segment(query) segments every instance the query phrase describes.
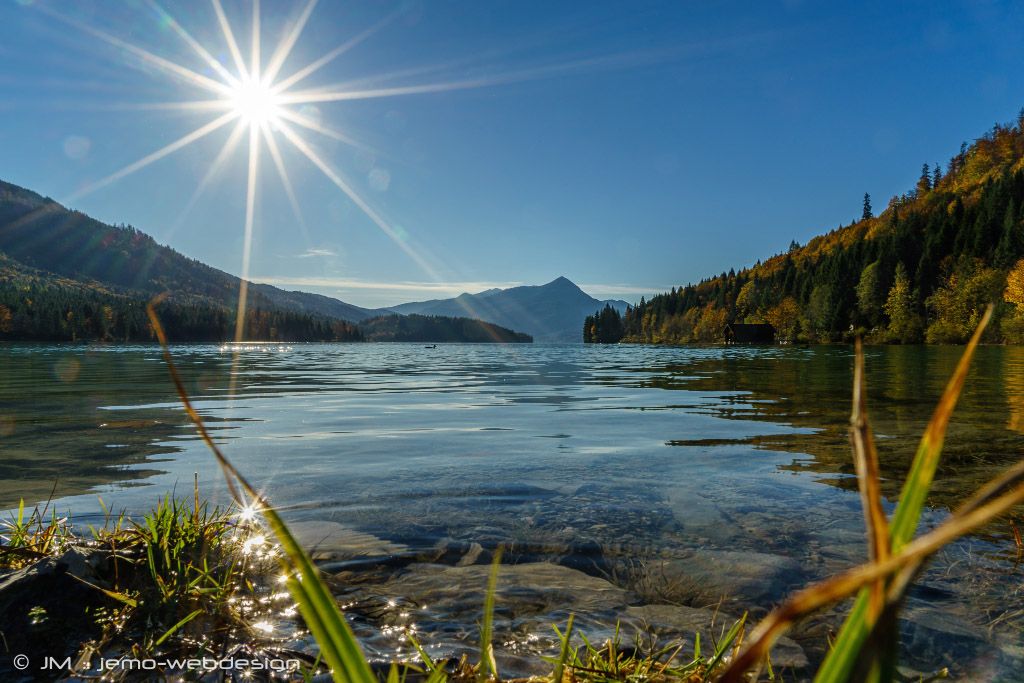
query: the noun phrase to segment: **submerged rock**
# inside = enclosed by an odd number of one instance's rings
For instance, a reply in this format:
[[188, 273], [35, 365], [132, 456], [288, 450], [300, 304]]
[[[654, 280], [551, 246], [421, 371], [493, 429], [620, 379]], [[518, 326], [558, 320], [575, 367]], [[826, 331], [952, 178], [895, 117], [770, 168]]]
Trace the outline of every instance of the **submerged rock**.
[[[623, 608], [629, 603], [629, 593], [607, 581], [570, 568], [548, 563], [503, 565], [499, 570], [497, 591], [498, 608], [504, 616], [514, 618], [558, 610], [566, 612], [589, 613]], [[372, 587], [378, 594], [390, 597], [400, 597], [429, 609], [430, 614], [439, 616], [443, 613], [456, 621], [468, 620], [471, 624], [478, 620], [484, 601], [490, 569], [489, 565], [472, 565], [451, 567], [433, 564], [415, 564], [385, 584]]]
[[792, 588], [804, 585], [806, 574], [798, 561], [784, 556], [760, 552], [702, 549], [686, 553], [684, 556], [665, 561], [664, 573], [667, 578], [682, 577], [699, 584], [705, 592], [715, 597], [739, 598], [743, 603], [768, 606], [787, 594]]
[[[501, 566], [495, 602], [494, 639], [497, 660], [503, 677], [550, 674], [550, 665], [539, 657], [555, 655], [560, 644], [552, 627], [564, 628], [571, 613], [575, 615], [576, 645], [582, 645], [581, 632], [596, 646], [614, 637], [618, 628], [623, 648], [632, 648], [640, 635], [642, 645], [683, 641], [683, 656], [692, 655], [695, 632], [699, 632], [705, 649], [736, 621], [736, 617], [709, 609], [668, 605], [634, 605], [637, 596], [603, 579], [561, 565], [540, 562]], [[451, 566], [417, 563], [382, 584], [361, 586], [349, 596], [349, 613], [360, 616], [353, 623], [363, 642], [381, 659], [412, 653], [404, 635], [411, 629], [432, 657], [457, 659], [466, 653], [475, 662], [479, 647], [479, 630], [490, 569], [489, 565]], [[807, 667], [807, 659], [799, 645], [784, 637], [773, 653], [773, 663], [794, 671]]]
[[325, 562], [359, 558], [398, 555], [407, 553], [409, 549], [405, 546], [392, 543], [369, 534], [361, 532], [336, 522], [324, 520], [289, 522], [289, 529], [302, 546], [306, 548], [314, 561]]
[[[899, 628], [903, 652], [912, 659], [909, 663], [920, 668], [935, 670], [943, 666], [962, 668], [965, 663], [977, 659], [992, 659], [998, 656], [997, 648], [986, 641], [979, 626], [969, 623], [952, 610], [934, 606], [908, 603], [900, 615]], [[971, 665], [967, 670], [975, 670]]]
[[[412, 629], [432, 657], [457, 659], [466, 653], [475, 662], [479, 651], [479, 629], [490, 570], [489, 565], [448, 566], [418, 562], [382, 584], [359, 586], [349, 597], [349, 612], [359, 616], [352, 624], [367, 648], [382, 660], [409, 653], [404, 631]], [[499, 574], [494, 617], [495, 654], [503, 677], [549, 673], [550, 666], [537, 655], [550, 655], [557, 650], [557, 640], [552, 625], [563, 628], [570, 614], [577, 613], [577, 628], [600, 639], [608, 637], [614, 632], [615, 621], [630, 602], [630, 593], [606, 581], [563, 566], [547, 563], [502, 565]]]

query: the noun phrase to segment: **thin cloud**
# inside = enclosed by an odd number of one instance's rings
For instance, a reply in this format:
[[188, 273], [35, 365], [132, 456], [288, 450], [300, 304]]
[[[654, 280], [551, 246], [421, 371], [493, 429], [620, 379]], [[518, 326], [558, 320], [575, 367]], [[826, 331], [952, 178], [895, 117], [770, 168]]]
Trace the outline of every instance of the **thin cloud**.
[[300, 258], [329, 257], [336, 256], [336, 252], [328, 249], [320, 248], [310, 248], [295, 257]]
[[665, 292], [669, 290], [670, 286], [641, 286], [621, 284], [602, 284], [580, 284], [579, 287], [591, 295], [600, 297], [609, 296], [641, 295], [646, 296]]
[[519, 286], [524, 283], [518, 281], [498, 282], [487, 282], [471, 281], [449, 282], [390, 281], [382, 282], [343, 278], [308, 276], [270, 276], [266, 277], [253, 277], [252, 281], [279, 286], [314, 287], [347, 290], [369, 290], [423, 292], [458, 295], [465, 292], [474, 293], [494, 288], [505, 288]]
[[[356, 292], [367, 294], [377, 292], [389, 300], [412, 300], [426, 298], [442, 298], [453, 297], [463, 293], [477, 293], [496, 288], [505, 289], [526, 284], [520, 281], [454, 281], [444, 282], [422, 281], [376, 281], [325, 276], [266, 276], [251, 278], [255, 282], [287, 287], [302, 287], [333, 290], [339, 293]], [[642, 286], [626, 284], [580, 284], [581, 289], [597, 298], [609, 298], [649, 296], [670, 290], [667, 286]]]

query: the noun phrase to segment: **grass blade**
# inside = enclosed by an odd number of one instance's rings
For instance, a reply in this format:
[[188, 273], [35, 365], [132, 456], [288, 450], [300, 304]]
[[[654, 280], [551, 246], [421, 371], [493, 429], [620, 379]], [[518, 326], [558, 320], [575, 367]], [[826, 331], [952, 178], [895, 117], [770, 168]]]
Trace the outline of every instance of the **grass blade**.
[[289, 577], [286, 585], [298, 604], [301, 613], [321, 649], [324, 659], [332, 670], [333, 679], [340, 683], [378, 683], [354, 635], [311, 559], [294, 537], [280, 516], [222, 453], [208, 432], [202, 419], [192, 405], [169, 351], [167, 339], [155, 310], [159, 298], [147, 304], [147, 312], [163, 351], [163, 356], [184, 408], [222, 469], [229, 489], [236, 502], [245, 507], [246, 501], [239, 491], [239, 486], [250, 496], [281, 545], [287, 559], [283, 562]]
[[[852, 569], [798, 592], [758, 624], [746, 646], [730, 664], [720, 680], [729, 683], [739, 683], [747, 671], [766, 656], [772, 644], [799, 618], [811, 612], [861, 591], [832, 650], [814, 680], [825, 683], [841, 683], [850, 679], [878, 617], [870, 612], [870, 585], [900, 572], [900, 577], [890, 584], [886, 597], [887, 604], [899, 602], [911, 577], [925, 559], [945, 545], [981, 526], [1024, 500], [1024, 468], [1017, 476], [1003, 475], [981, 489], [964, 508], [933, 531], [912, 541], [926, 497], [936, 470], [950, 417], [962, 390], [972, 358], [993, 310], [989, 307], [966, 349], [923, 436], [890, 528], [891, 556]], [[1016, 487], [996, 498], [996, 493], [1015, 483]]]
[[966, 348], [923, 435], [906, 482], [902, 490], [897, 508], [892, 519], [891, 532], [891, 546], [895, 552], [909, 542], [913, 537], [939, 461], [949, 420], [961, 394], [975, 350], [992, 315], [992, 307], [989, 306]]
[[156, 646], [160, 645], [186, 624], [204, 612], [202, 609], [197, 609], [176, 623], [154, 642]]
[[564, 675], [565, 664], [569, 656], [570, 648], [570, 643], [574, 622], [574, 615], [570, 614], [567, 624], [564, 636], [560, 633], [561, 641], [561, 646], [559, 658], [555, 667], [553, 677], [553, 683], [561, 683]]
[[864, 366], [864, 355], [862, 345], [859, 338], [856, 343], [853, 409], [851, 419], [850, 435], [858, 481], [869, 542], [869, 558], [874, 561], [885, 560], [890, 553], [888, 521], [881, 504], [880, 468], [872, 430], [869, 423], [866, 402], [866, 386]]
[[421, 645], [419, 642], [411, 632], [405, 634], [409, 641], [414, 647], [420, 656], [425, 667], [432, 673], [438, 670], [438, 666]]
[[[869, 560], [873, 562], [884, 561], [891, 553], [888, 521], [881, 503], [880, 471], [873, 433], [870, 426], [866, 401], [866, 388], [864, 352], [861, 340], [857, 338], [855, 345], [855, 356], [852, 411], [851, 415], [850, 438], [867, 533], [869, 552]], [[870, 622], [878, 619], [885, 609], [886, 591], [885, 580], [880, 578], [870, 585], [867, 611], [870, 615]], [[867, 660], [859, 660], [864, 680], [869, 683], [881, 679], [880, 659], [872, 657]], [[896, 641], [883, 638], [877, 642], [885, 652], [883, 658], [887, 661], [894, 660], [896, 654]]]
[[711, 676], [727, 654], [739, 634], [744, 627], [747, 615], [745, 613], [729, 630], [724, 637], [716, 645], [714, 654], [707, 664], [707, 675]]
[[[911, 540], [914, 534], [940, 458], [949, 421], [963, 388], [973, 356], [991, 316], [993, 308], [989, 307], [964, 352], [922, 437], [892, 520], [890, 531], [891, 550], [897, 551]], [[870, 592], [859, 596], [830, 653], [817, 673], [815, 682], [830, 683], [849, 680], [870, 633], [879, 615], [877, 597], [872, 598]], [[914, 567], [898, 582], [906, 586], [918, 567]]]
[[495, 553], [490, 572], [484, 606], [483, 620], [481, 625], [479, 673], [477, 677], [481, 680], [497, 679], [498, 675], [497, 666], [494, 655], [492, 640], [493, 628], [493, 613], [498, 576], [503, 548], [499, 547]]

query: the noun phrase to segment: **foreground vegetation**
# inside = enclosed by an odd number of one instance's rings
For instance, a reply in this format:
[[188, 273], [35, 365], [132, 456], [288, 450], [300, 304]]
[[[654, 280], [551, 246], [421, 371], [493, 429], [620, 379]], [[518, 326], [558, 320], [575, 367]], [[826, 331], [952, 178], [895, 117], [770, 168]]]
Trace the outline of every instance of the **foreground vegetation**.
[[[99, 631], [77, 649], [80, 663], [101, 650], [129, 651], [138, 656], [179, 648], [220, 653], [241, 639], [261, 656], [274, 651], [256, 635], [260, 606], [274, 600], [258, 577], [270, 574], [258, 561], [274, 565], [319, 649], [316, 659], [304, 658], [300, 675], [314, 676], [321, 663], [335, 681], [362, 683], [416, 681], [500, 680], [492, 643], [495, 589], [499, 580], [500, 552], [496, 555], [483, 608], [478, 661], [436, 662], [412, 639], [422, 658], [417, 664], [371, 665], [320, 573], [276, 511], [219, 450], [187, 396], [165, 344], [165, 359], [186, 411], [223, 470], [238, 507], [231, 512], [208, 511], [196, 494], [190, 504], [166, 500], [139, 524], [120, 517], [109, 519], [87, 547], [104, 553], [98, 576], [107, 583], [87, 586], [96, 599], [76, 620], [61, 614], [61, 626], [82, 621]], [[867, 416], [864, 359], [858, 344], [850, 435], [869, 542], [869, 562], [797, 592], [748, 632], [742, 618], [708, 648], [697, 643], [652, 651], [622, 643], [617, 637], [597, 647], [580, 635], [574, 639], [572, 618], [559, 633], [561, 647], [550, 659], [550, 674], [536, 679], [559, 683], [570, 681], [725, 681], [778, 680], [770, 665], [770, 648], [799, 618], [853, 596], [855, 602], [815, 678], [820, 682], [901, 680], [897, 667], [899, 648], [897, 621], [906, 592], [929, 557], [949, 543], [984, 526], [1024, 501], [1024, 460], [984, 486], [932, 531], [914, 538], [942, 451], [947, 426], [965, 383], [974, 352], [992, 315], [985, 312], [925, 431], [892, 518], [883, 511], [875, 443]], [[1, 556], [9, 569], [31, 569], [81, 543], [73, 538], [65, 521], [41, 511], [26, 518], [21, 510], [4, 532]], [[28, 622], [43, 617], [32, 600], [21, 602], [21, 611], [4, 608], [9, 622], [22, 613]], [[260, 515], [280, 546], [266, 547], [266, 537], [252, 521]], [[151, 310], [154, 327], [165, 343], [159, 322]]]
[[813, 342], [851, 341], [856, 337], [884, 343], [965, 343], [988, 305], [995, 302], [994, 321], [986, 333], [985, 342], [1024, 343], [1024, 111], [1012, 125], [999, 125], [951, 158], [943, 172], [941, 165], [925, 166], [914, 190], [893, 198], [877, 218], [866, 195], [860, 219], [772, 257], [752, 267], [726, 273], [639, 302], [620, 318], [598, 311], [583, 332], [591, 341], [649, 343], [718, 342], [726, 322], [773, 324], [779, 340]]
[[[261, 669], [298, 680], [328, 675], [318, 656], [288, 648], [307, 633], [294, 627], [284, 637], [270, 635], [286, 622], [295, 627], [297, 607], [287, 593], [275, 592], [279, 577], [281, 547], [269, 541], [252, 508], [218, 510], [197, 498], [174, 500], [166, 498], [138, 521], [109, 515], [104, 525], [85, 537], [75, 534], [69, 519], [50, 511], [49, 505], [26, 512], [23, 506], [0, 526], [0, 604], [5, 609], [1, 630], [6, 653], [25, 652], [67, 661], [67, 667], [54, 675], [124, 680], [153, 677], [126, 664], [120, 668], [103, 662], [152, 659], [182, 662], [179, 668], [161, 668], [158, 679], [221, 680], [212, 663], [244, 655], [247, 662], [263, 662], [244, 673], [244, 667], [234, 671], [247, 679]], [[743, 637], [744, 619], [733, 624], [702, 648], [699, 634], [684, 658], [684, 642], [656, 646], [641, 639], [625, 643], [619, 634], [597, 647], [573, 629], [572, 617], [562, 631], [553, 625], [562, 647], [550, 661], [553, 681], [685, 680], [706, 681], [722, 668]], [[499, 554], [492, 570], [481, 634], [481, 655], [476, 665], [467, 660], [438, 662], [428, 656], [409, 629], [405, 634], [421, 656], [421, 662], [370, 666], [372, 678], [469, 681], [498, 674], [490, 646]], [[183, 662], [204, 660], [211, 663], [206, 670], [188, 670]], [[59, 565], [65, 571], [49, 573]]]
[[[218, 510], [199, 500], [198, 491], [192, 500], [165, 499], [138, 520], [108, 514], [104, 524], [85, 537], [74, 533], [69, 519], [46, 507], [26, 513], [24, 506], [0, 526], [0, 602], [5, 620], [0, 628], [6, 653], [30, 653], [38, 664], [45, 655], [66, 662], [63, 675], [99, 676], [100, 661], [123, 658], [221, 660], [230, 655], [268, 658], [281, 655], [268, 635], [273, 620], [294, 607], [280, 602], [288, 594], [273, 592], [272, 572], [276, 571], [275, 550], [251, 515], [239, 510]], [[127, 665], [124, 670], [109, 668], [106, 680], [140, 676]], [[162, 671], [165, 676], [187, 673], [186, 669]], [[305, 662], [305, 655], [290, 653], [292, 661]]]

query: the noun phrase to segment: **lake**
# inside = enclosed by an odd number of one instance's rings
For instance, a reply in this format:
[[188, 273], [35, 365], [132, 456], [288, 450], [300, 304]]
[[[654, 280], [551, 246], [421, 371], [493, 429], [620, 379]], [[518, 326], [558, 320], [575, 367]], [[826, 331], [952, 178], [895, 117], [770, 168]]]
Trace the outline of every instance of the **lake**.
[[[649, 627], [663, 636], [684, 635], [712, 617], [761, 616], [791, 590], [860, 562], [865, 556], [863, 522], [847, 440], [853, 349], [843, 346], [735, 348], [552, 345], [254, 344], [231, 349], [212, 345], [175, 347], [174, 356], [197, 407], [233, 462], [280, 507], [319, 554], [369, 651], [383, 657], [409, 651], [398, 626], [415, 623], [429, 649], [444, 655], [474, 649], [487, 565], [495, 547], [507, 547], [497, 616], [503, 672], [530, 673], [526, 652], [551, 651], [551, 626], [576, 611], [579, 627], [599, 640], [620, 618], [626, 626]], [[0, 509], [45, 499], [56, 484], [56, 507], [84, 525], [99, 520], [101, 499], [113, 509], [145, 510], [170, 491], [190, 496], [196, 471], [203, 495], [226, 501], [219, 470], [183, 414], [157, 347], [14, 345], [0, 347]], [[999, 680], [1024, 666], [1024, 584], [1008, 519], [942, 551], [911, 591], [902, 628], [906, 664], [923, 672], [950, 664], [973, 680]], [[982, 347], [951, 427], [924, 527], [941, 521], [949, 508], [1024, 453], [1024, 347]], [[962, 349], [948, 347], [872, 347], [867, 350], [869, 407], [878, 439], [887, 496], [897, 495], [917, 441]], [[782, 662], [816, 661], [844, 606], [802, 623], [779, 655]]]

